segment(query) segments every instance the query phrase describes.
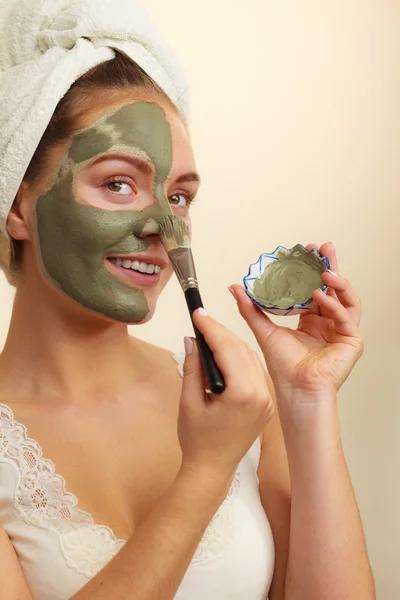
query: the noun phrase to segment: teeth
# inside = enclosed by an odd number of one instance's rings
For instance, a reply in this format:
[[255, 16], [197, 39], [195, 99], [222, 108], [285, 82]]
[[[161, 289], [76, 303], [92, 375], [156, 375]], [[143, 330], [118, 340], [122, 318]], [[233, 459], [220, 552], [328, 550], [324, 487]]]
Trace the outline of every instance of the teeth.
[[138, 271], [142, 273], [151, 274], [155, 273], [158, 274], [161, 272], [161, 267], [157, 265], [152, 264], [148, 264], [145, 262], [140, 262], [136, 260], [132, 262], [128, 259], [114, 258], [109, 259], [117, 266]]

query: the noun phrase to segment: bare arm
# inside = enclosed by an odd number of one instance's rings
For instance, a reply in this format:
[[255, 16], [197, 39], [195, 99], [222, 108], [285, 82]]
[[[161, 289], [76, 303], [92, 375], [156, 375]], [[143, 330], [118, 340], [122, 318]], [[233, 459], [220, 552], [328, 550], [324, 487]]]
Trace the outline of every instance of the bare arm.
[[[269, 592], [268, 600], [284, 600], [286, 576], [289, 550], [290, 528], [291, 498], [289, 466], [279, 415], [277, 407], [269, 425], [263, 430], [260, 460], [258, 469], [259, 487], [260, 498], [271, 528], [274, 540], [275, 552], [275, 561], [273, 578]], [[276, 406], [273, 384], [268, 374], [266, 374], [267, 383], [272, 397]]]
[[187, 470], [182, 469], [169, 490], [116, 556], [70, 600], [172, 600], [182, 580], [205, 530], [229, 491], [230, 481], [222, 481], [206, 478]]
[[[316, 419], [315, 425], [311, 422], [295, 423], [289, 418], [283, 419], [291, 467], [289, 472], [288, 459], [278, 409], [264, 431], [258, 474], [261, 500], [270, 523], [274, 538], [276, 554], [274, 575], [269, 595], [269, 600], [298, 600], [318, 598], [328, 599], [345, 598], [368, 600], [375, 598], [374, 583], [369, 563], [360, 519], [340, 440], [336, 406], [332, 398], [331, 409]], [[272, 396], [276, 404], [272, 381], [267, 373], [266, 378]], [[290, 477], [294, 488], [293, 504], [291, 500]]]
[[[375, 600], [376, 596], [360, 517], [341, 443], [337, 410], [335, 397], [320, 398], [315, 404], [304, 396], [295, 400], [305, 405], [304, 419], [292, 420], [289, 415], [281, 416], [289, 463], [292, 494], [289, 553], [284, 600]], [[284, 406], [286, 402], [282, 401], [278, 405]]]

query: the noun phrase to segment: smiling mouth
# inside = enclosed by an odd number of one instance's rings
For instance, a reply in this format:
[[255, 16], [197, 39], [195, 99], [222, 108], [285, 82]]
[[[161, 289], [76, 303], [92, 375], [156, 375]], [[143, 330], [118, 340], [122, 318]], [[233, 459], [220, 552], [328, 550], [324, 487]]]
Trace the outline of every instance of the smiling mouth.
[[161, 272], [161, 267], [158, 265], [146, 263], [146, 262], [137, 260], [133, 261], [126, 259], [108, 257], [107, 260], [117, 266], [127, 270], [130, 270], [149, 275], [158, 274]]

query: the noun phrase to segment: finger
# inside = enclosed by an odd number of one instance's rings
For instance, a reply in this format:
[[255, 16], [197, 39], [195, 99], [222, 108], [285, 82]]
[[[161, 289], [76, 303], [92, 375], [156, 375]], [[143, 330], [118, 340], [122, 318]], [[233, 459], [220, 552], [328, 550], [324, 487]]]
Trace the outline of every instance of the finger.
[[203, 309], [198, 309], [193, 314], [193, 321], [196, 326], [203, 335], [207, 344], [213, 353], [216, 362], [221, 371], [224, 376], [227, 386], [233, 385], [237, 378], [238, 373], [245, 369], [254, 369], [254, 360], [251, 351], [244, 342], [225, 327], [207, 314]]
[[[316, 248], [321, 256], [329, 258], [328, 259], [331, 269], [333, 264], [337, 270], [337, 266], [336, 252], [334, 247], [331, 242], [327, 242], [319, 248], [314, 244], [309, 244], [306, 249]], [[324, 292], [329, 296], [334, 297], [332, 298], [337, 298], [336, 294], [334, 290], [330, 288]], [[321, 310], [318, 306], [317, 310], [312, 309], [312, 313], [313, 312], [322, 316], [326, 316], [323, 309]]]
[[359, 335], [358, 328], [347, 310], [338, 300], [326, 295], [320, 289], [313, 291], [313, 297], [316, 303], [322, 308], [324, 308], [325, 313], [334, 323], [336, 331], [341, 335], [349, 337], [358, 337]]
[[235, 298], [237, 302], [239, 311], [241, 315], [247, 323], [252, 331], [261, 349], [263, 350], [270, 335], [277, 329], [277, 325], [273, 323], [267, 315], [261, 311], [259, 307], [253, 303], [242, 286], [236, 284], [229, 287], [232, 294]]
[[185, 339], [185, 359], [183, 367], [183, 389], [187, 391], [187, 397], [191, 397], [203, 400], [204, 396], [204, 392], [206, 385], [204, 373], [200, 356], [198, 349], [196, 340], [187, 336]]
[[[335, 251], [333, 254], [330, 247], [331, 243], [325, 244], [319, 249], [316, 243], [311, 243], [306, 246], [307, 250], [317, 249], [322, 256], [321, 249], [323, 249], [327, 251], [329, 255], [328, 258], [330, 264], [331, 264], [331, 260], [337, 265], [337, 261], [335, 262], [336, 258], [335, 257]], [[320, 308], [317, 306], [312, 308], [300, 317], [304, 316], [309, 313], [316, 314], [322, 314], [324, 317], [323, 311], [321, 312]], [[337, 297], [334, 291], [330, 288], [325, 292], [329, 295], [336, 298]], [[334, 251], [333, 244], [332, 246]]]
[[[321, 314], [320, 307], [316, 304], [309, 309], [304, 311], [300, 314], [300, 323], [307, 315], [314, 314], [319, 315]], [[318, 245], [315, 243], [309, 243], [304, 247], [308, 250], [314, 250], [312, 249], [318, 250]]]
[[332, 242], [327, 242], [322, 244], [319, 250], [321, 256], [328, 258], [331, 270], [339, 275], [338, 261], [335, 247]]
[[335, 291], [338, 299], [341, 303], [349, 312], [351, 316], [358, 326], [361, 316], [361, 302], [359, 297], [355, 290], [348, 280], [347, 278], [338, 275], [328, 270], [323, 273], [322, 277], [325, 284]]

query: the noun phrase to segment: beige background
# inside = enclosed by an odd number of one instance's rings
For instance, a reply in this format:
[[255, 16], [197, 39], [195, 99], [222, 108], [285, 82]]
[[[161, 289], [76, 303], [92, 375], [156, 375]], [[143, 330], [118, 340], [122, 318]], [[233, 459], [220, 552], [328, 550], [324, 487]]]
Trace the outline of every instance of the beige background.
[[[366, 343], [365, 355], [340, 393], [340, 412], [344, 446], [363, 519], [380, 600], [397, 600], [400, 596], [400, 426], [400, 384], [397, 376], [400, 366], [398, 311], [400, 284], [398, 265], [400, 122], [400, 4], [398, 0], [283, 0], [202, 0], [199, 4], [185, 0], [142, 0], [186, 67], [192, 91], [192, 128], [197, 164], [204, 181], [198, 203], [193, 209], [195, 236], [194, 248], [203, 297], [208, 311], [256, 347], [238, 312], [226, 286], [239, 281], [261, 252], [271, 251], [279, 244], [333, 241], [338, 249], [341, 272], [350, 278], [363, 300], [362, 332]], [[162, 297], [156, 317], [150, 324], [133, 330], [137, 335], [175, 350], [182, 348], [182, 336], [192, 333], [183, 298], [174, 280]], [[0, 286], [0, 346], [5, 339], [13, 293], [1, 277]], [[286, 318], [284, 324], [294, 326], [297, 318]]]

